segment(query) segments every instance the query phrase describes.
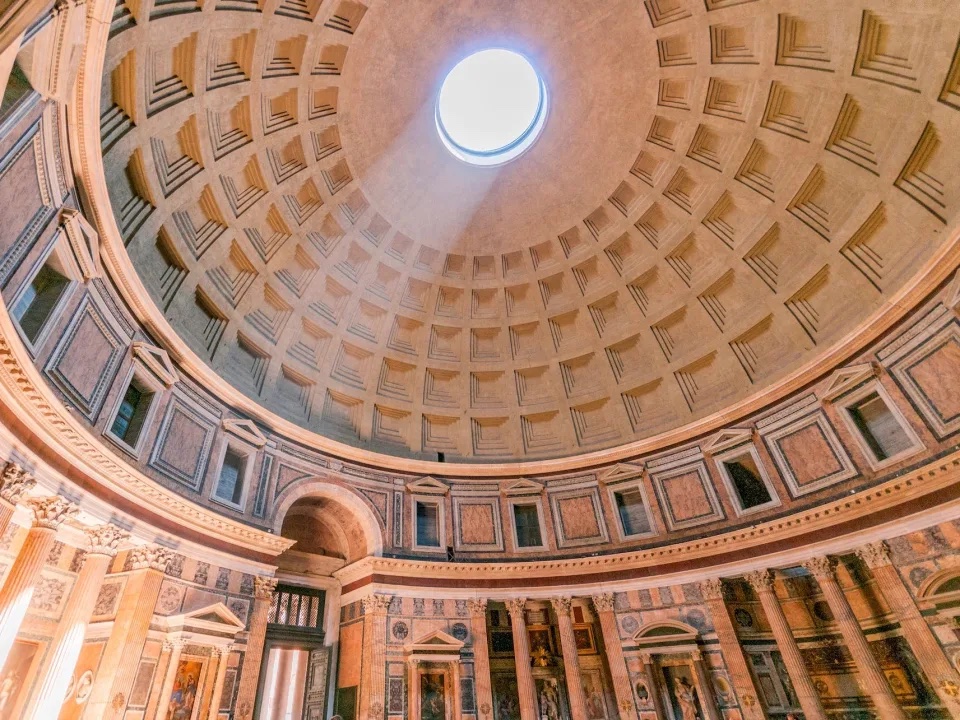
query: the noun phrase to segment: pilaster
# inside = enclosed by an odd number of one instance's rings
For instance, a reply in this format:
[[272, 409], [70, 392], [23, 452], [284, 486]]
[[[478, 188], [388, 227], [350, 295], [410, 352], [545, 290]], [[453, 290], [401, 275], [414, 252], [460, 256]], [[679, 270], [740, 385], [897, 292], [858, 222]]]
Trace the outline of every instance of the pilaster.
[[487, 599], [477, 598], [468, 600], [468, 607], [470, 612], [473, 643], [476, 704], [480, 720], [488, 720], [492, 718], [493, 704], [490, 668], [486, 610], [487, 606]]
[[271, 599], [278, 582], [276, 578], [267, 576], [254, 577], [254, 599], [250, 617], [250, 622], [236, 703], [236, 720], [249, 720], [253, 714], [260, 674], [267, 622]]
[[571, 616], [572, 602], [570, 598], [562, 597], [551, 600], [558, 622], [558, 626], [571, 714], [572, 720], [587, 720], [586, 700], [579, 665], [579, 661]]
[[592, 601], [599, 621], [604, 648], [618, 706], [619, 718], [633, 720], [637, 717], [637, 710], [620, 638], [615, 612], [615, 597], [613, 593], [593, 595]]

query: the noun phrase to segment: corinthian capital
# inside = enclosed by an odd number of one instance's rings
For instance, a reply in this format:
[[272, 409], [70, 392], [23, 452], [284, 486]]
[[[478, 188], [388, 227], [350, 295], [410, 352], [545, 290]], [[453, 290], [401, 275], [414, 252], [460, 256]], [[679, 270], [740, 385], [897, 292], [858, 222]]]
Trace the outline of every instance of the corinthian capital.
[[373, 594], [362, 599], [362, 603], [365, 614], [385, 615], [389, 607], [392, 597], [387, 595]]
[[47, 497], [29, 499], [28, 504], [34, 516], [34, 525], [44, 528], [56, 529], [68, 518], [77, 512], [76, 505], [59, 496], [49, 496]]
[[568, 597], [557, 597], [550, 600], [557, 615], [569, 616], [572, 608], [572, 600]]
[[523, 619], [523, 612], [525, 607], [526, 599], [524, 598], [512, 598], [505, 601], [505, 604], [512, 617], [521, 620]]
[[817, 580], [833, 579], [835, 562], [828, 556], [815, 557], [803, 562], [803, 567], [807, 569]]
[[145, 569], [153, 569], [164, 573], [173, 554], [168, 549], [155, 545], [137, 546], [130, 551], [130, 555], [132, 568], [136, 570]]
[[17, 463], [11, 461], [6, 463], [0, 477], [0, 498], [15, 506], [20, 500], [23, 494], [35, 485], [35, 481], [33, 477]]
[[875, 568], [891, 564], [889, 548], [883, 540], [865, 545], [857, 549], [856, 553], [861, 560], [870, 568]]
[[719, 578], [712, 578], [699, 582], [699, 588], [704, 599], [709, 600], [724, 600], [723, 589], [723, 581]]
[[614, 611], [615, 605], [615, 597], [614, 593], [600, 593], [592, 596], [592, 601], [595, 609], [598, 613]]
[[755, 591], [759, 592], [772, 591], [774, 579], [770, 570], [766, 569], [762, 569], [753, 571], [747, 574], [746, 578]]
[[472, 598], [467, 601], [469, 611], [472, 616], [480, 616], [485, 615], [488, 602], [486, 598]]
[[262, 600], [266, 600], [271, 598], [273, 593], [277, 586], [278, 582], [278, 578], [267, 576], [256, 576], [254, 579], [254, 598]]
[[111, 523], [97, 526], [84, 529], [84, 531], [89, 543], [89, 553], [105, 555], [112, 557], [116, 555], [119, 546], [123, 541], [129, 537], [129, 534]]

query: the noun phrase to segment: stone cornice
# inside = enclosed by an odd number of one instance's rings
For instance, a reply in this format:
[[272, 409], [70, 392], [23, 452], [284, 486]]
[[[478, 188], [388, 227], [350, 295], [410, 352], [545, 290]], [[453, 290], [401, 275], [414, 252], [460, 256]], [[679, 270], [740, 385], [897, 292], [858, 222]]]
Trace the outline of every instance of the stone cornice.
[[[766, 562], [770, 568], [780, 564], [775, 557], [790, 540], [807, 536], [828, 536], [830, 541], [805, 546], [805, 560], [813, 552], [820, 554], [854, 551], [865, 542], [877, 539], [865, 531], [824, 532], [852, 522], [861, 524], [865, 518], [960, 484], [960, 450], [876, 487], [778, 519], [739, 530], [681, 543], [639, 551], [580, 558], [534, 561], [455, 563], [439, 561], [373, 557], [364, 558], [334, 573], [346, 592], [366, 582], [380, 582], [381, 576], [410, 587], [469, 583], [479, 585], [496, 581], [501, 585], [515, 579], [518, 587], [538, 578], [558, 586], [615, 582], [617, 572], [628, 578], [637, 571], [654, 573], [663, 565], [697, 562], [733, 553], [750, 558], [740, 564], [755, 567]], [[904, 514], [892, 525], [886, 522], [872, 533], [888, 538], [911, 530], [913, 521], [924, 527], [936, 523], [921, 512], [916, 515]], [[697, 580], [704, 580], [724, 574], [716, 565]], [[960, 516], [959, 501], [944, 510], [952, 517]]]
[[103, 64], [113, 3], [108, 0], [94, 0], [89, 14], [88, 34], [70, 113], [73, 121], [68, 123], [71, 155], [87, 206], [100, 237], [103, 265], [132, 313], [155, 336], [185, 372], [225, 402], [283, 436], [334, 456], [387, 470], [424, 475], [490, 477], [511, 476], [516, 477], [585, 470], [649, 453], [716, 431], [799, 390], [836, 369], [900, 321], [953, 273], [960, 263], [960, 237], [956, 233], [935, 252], [919, 272], [858, 327], [822, 353], [819, 357], [767, 388], [720, 411], [670, 431], [622, 446], [565, 458], [546, 460], [483, 464], [439, 463], [390, 456], [346, 445], [307, 430], [265, 409], [222, 379], [181, 338], [151, 298], [131, 262], [112, 211], [106, 185], [100, 146], [99, 121]]
[[291, 541], [229, 519], [179, 496], [111, 455], [80, 421], [67, 412], [41, 377], [17, 336], [6, 308], [0, 304], [0, 402], [5, 405], [54, 452], [107, 490], [127, 500], [130, 504], [160, 516], [199, 535], [214, 538], [263, 555], [276, 556], [292, 545]]

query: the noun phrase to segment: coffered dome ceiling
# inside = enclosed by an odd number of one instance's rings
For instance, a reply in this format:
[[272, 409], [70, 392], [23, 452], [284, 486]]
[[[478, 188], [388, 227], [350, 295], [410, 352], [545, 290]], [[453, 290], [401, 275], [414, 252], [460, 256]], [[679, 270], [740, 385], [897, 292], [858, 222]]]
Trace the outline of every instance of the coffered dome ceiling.
[[[105, 171], [116, 221], [144, 286], [182, 339], [220, 375], [268, 410], [330, 438], [393, 455], [485, 461], [573, 455], [655, 436], [756, 396], [812, 362], [890, 305], [955, 229], [960, 97], [957, 20], [930, 1], [670, 0], [447, 0], [164, 0], [150, 4], [126, 0], [116, 6], [104, 70], [101, 124]], [[515, 161], [494, 169], [465, 165], [446, 151], [435, 130], [434, 107], [441, 79], [456, 62], [474, 50], [500, 46], [518, 49], [533, 59], [550, 93], [549, 117], [537, 144]]]

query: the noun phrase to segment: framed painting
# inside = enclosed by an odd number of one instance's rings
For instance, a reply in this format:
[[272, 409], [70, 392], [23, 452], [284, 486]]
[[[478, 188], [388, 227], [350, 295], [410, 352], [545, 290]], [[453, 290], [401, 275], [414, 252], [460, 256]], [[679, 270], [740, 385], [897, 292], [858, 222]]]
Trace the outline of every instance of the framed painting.
[[207, 659], [199, 656], [189, 656], [180, 658], [177, 666], [166, 716], [163, 720], [196, 720], [195, 716], [199, 713], [200, 701], [199, 693]]
[[0, 671], [0, 720], [13, 720], [20, 717], [21, 705], [25, 700], [32, 682], [36, 678], [35, 666], [39, 659], [39, 644], [18, 640], [14, 642], [6, 663]]

